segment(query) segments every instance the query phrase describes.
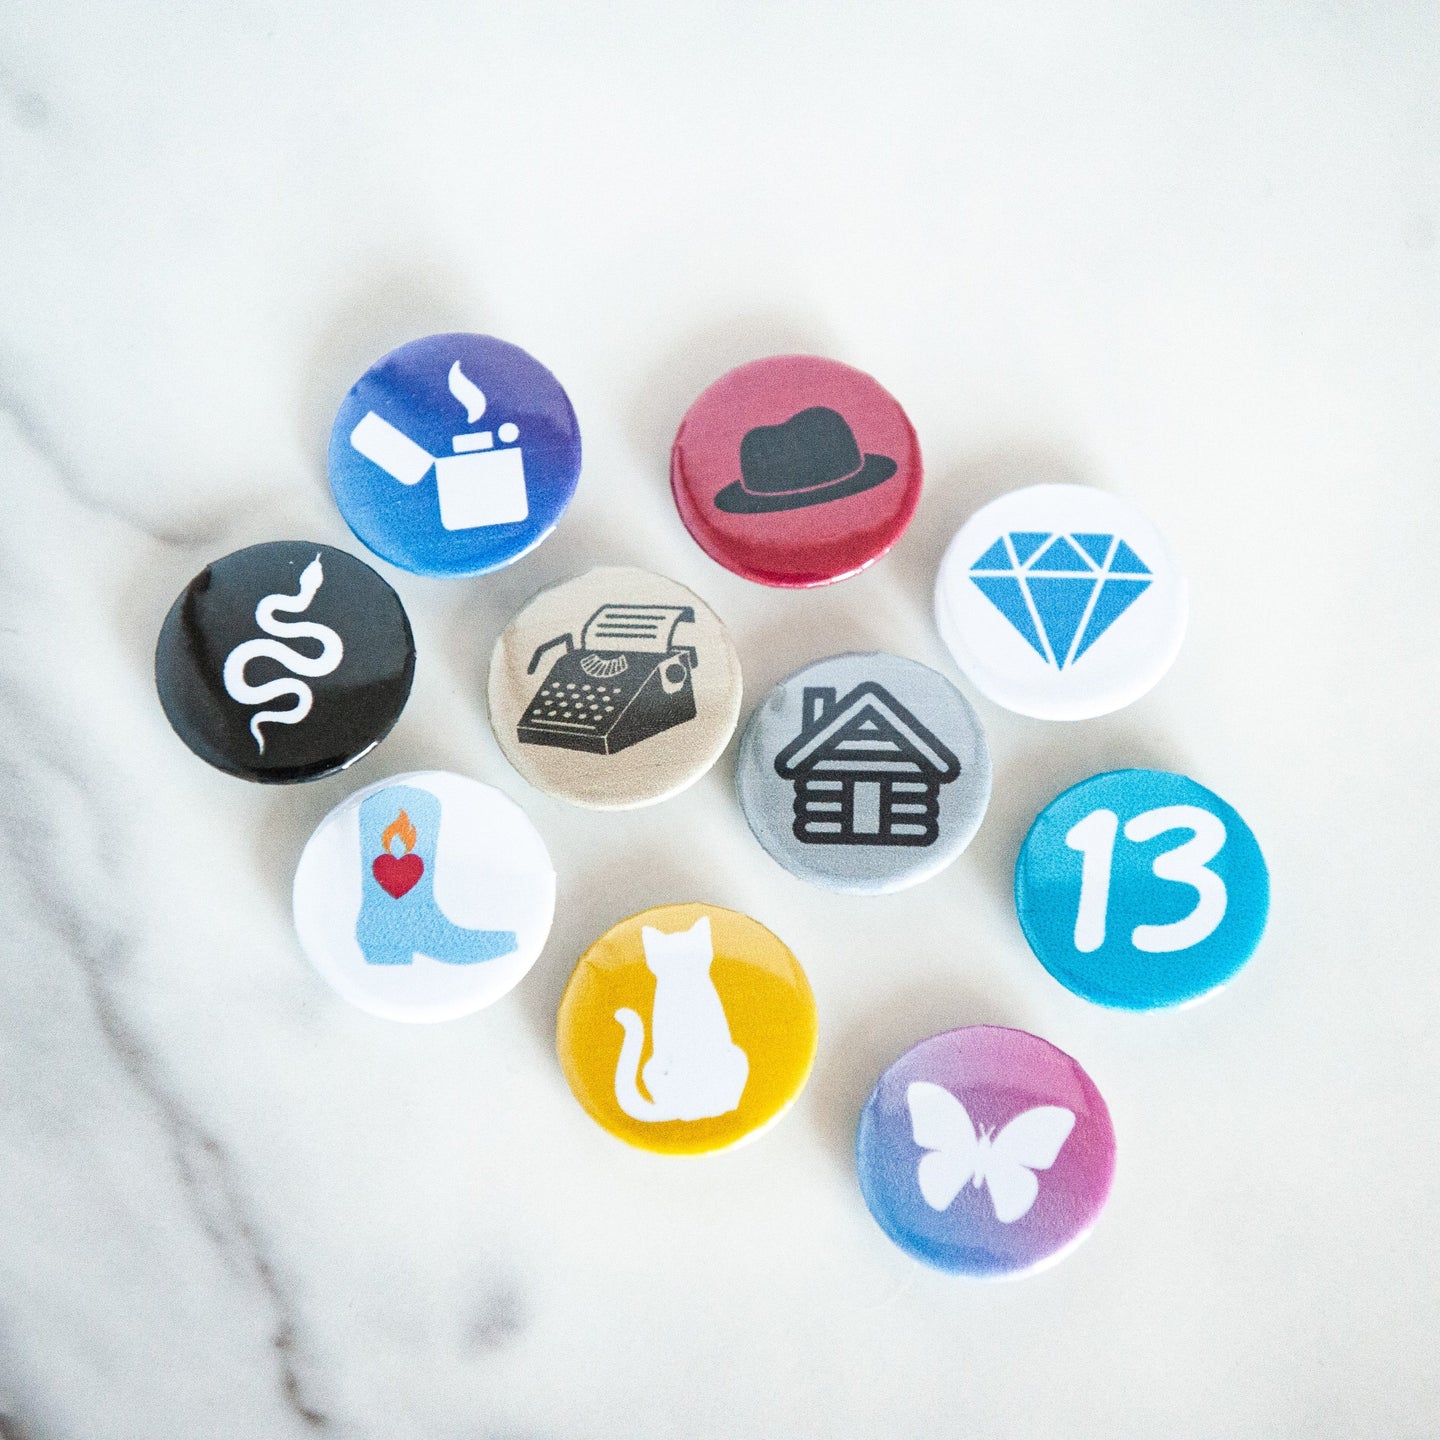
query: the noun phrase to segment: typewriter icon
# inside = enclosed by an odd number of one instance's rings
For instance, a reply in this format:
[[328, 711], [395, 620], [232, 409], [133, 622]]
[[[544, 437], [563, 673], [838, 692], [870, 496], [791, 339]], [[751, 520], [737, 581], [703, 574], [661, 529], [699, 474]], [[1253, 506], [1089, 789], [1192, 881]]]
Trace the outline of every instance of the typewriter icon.
[[696, 710], [691, 673], [699, 665], [695, 647], [673, 644], [675, 629], [682, 623], [694, 623], [694, 610], [687, 606], [613, 604], [600, 607], [585, 624], [578, 649], [568, 633], [538, 646], [526, 671], [533, 676], [547, 652], [562, 644], [566, 650], [553, 664], [516, 728], [520, 742], [611, 755], [695, 718]]

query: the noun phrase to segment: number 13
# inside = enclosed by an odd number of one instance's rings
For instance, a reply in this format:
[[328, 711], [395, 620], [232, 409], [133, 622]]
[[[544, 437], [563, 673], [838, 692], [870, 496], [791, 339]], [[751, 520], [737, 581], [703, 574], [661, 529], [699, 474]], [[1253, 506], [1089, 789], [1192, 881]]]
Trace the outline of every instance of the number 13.
[[[1125, 839], [1139, 844], [1172, 830], [1189, 829], [1192, 837], [1154, 857], [1152, 872], [1160, 879], [1189, 885], [1198, 893], [1194, 908], [1184, 918], [1167, 924], [1135, 926], [1131, 938], [1136, 949], [1151, 953], [1167, 953], [1186, 949], [1210, 937], [1226, 914], [1228, 895], [1224, 880], [1207, 866], [1225, 844], [1227, 833], [1224, 823], [1213, 812], [1191, 805], [1174, 805], [1148, 810], [1131, 818], [1124, 827]], [[1114, 847], [1119, 823], [1115, 811], [1100, 808], [1085, 816], [1066, 833], [1066, 846], [1083, 854], [1080, 896], [1074, 932], [1075, 948], [1086, 954], [1104, 945]]]

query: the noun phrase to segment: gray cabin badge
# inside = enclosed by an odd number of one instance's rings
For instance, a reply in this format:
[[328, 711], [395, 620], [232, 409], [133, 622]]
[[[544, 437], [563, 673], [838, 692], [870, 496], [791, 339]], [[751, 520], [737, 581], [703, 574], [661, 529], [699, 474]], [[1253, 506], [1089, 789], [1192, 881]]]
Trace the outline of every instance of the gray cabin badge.
[[840, 699], [834, 687], [806, 687], [803, 691], [801, 731], [775, 756], [774, 771], [795, 787], [793, 835], [806, 844], [866, 846], [931, 846], [939, 837], [939, 790], [960, 776], [960, 762], [950, 749], [878, 683], [861, 682]]

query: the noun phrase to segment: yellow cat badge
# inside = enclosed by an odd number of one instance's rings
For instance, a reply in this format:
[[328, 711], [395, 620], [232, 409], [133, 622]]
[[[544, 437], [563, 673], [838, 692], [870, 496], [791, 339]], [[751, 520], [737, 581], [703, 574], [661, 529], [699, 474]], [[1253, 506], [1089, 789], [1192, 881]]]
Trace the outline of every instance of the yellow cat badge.
[[807, 1080], [816, 1050], [817, 1024], [814, 999], [804, 971], [788, 948], [757, 921], [720, 907], [684, 903], [647, 910], [614, 926], [580, 957], [559, 1009], [557, 1042], [561, 1066], [579, 1102], [603, 1128], [636, 1147], [660, 1153], [705, 1153], [730, 1147], [767, 1129], [790, 1107]]

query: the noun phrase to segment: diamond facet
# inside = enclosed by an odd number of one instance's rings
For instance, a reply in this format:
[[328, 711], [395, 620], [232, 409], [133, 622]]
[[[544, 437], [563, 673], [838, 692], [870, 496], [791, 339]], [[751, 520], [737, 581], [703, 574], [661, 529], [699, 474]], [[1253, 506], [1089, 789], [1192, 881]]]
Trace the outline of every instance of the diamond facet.
[[1032, 571], [1045, 572], [1072, 572], [1089, 573], [1095, 568], [1068, 538], [1058, 534], [1029, 567]]
[[1011, 532], [995, 541], [971, 566], [971, 580], [1043, 660], [1061, 669], [1078, 661], [1152, 583], [1152, 572], [1123, 539], [1100, 533]]

